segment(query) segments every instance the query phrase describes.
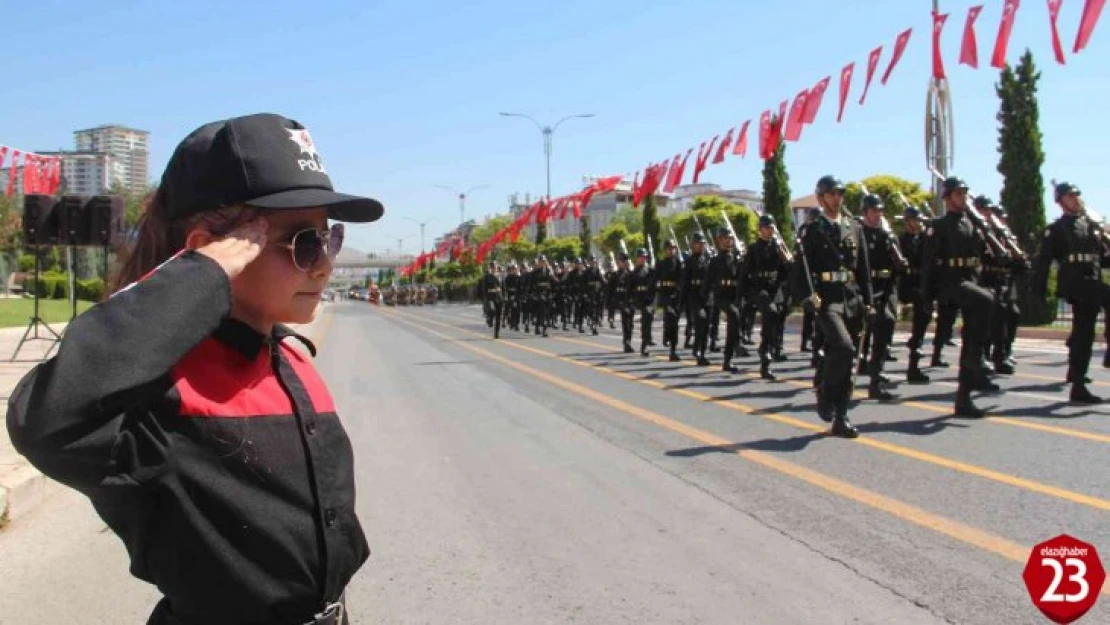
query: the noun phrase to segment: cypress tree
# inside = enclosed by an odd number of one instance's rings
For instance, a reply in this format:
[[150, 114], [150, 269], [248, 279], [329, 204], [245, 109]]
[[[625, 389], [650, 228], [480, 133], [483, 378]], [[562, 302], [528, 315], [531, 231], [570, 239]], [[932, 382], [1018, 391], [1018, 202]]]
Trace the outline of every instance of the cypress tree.
[[784, 241], [794, 241], [793, 217], [790, 207], [790, 198], [789, 177], [787, 173], [784, 160], [785, 142], [780, 141], [772, 157], [765, 161], [763, 172], [763, 193], [764, 213], [774, 217]]
[[653, 249], [652, 252], [658, 259], [660, 252], [660, 244], [659, 233], [661, 225], [658, 216], [658, 212], [656, 198], [654, 193], [647, 195], [644, 200], [643, 217], [643, 226], [645, 249], [647, 245], [647, 238], [650, 234]]
[[[1044, 161], [1041, 132], [1039, 128], [1039, 110], [1036, 94], [1040, 73], [1036, 70], [1031, 52], [1027, 48], [1016, 68], [1007, 67], [1002, 70], [999, 81], [995, 86], [1000, 103], [996, 119], [999, 123], [998, 153], [999, 159], [997, 170], [1003, 177], [1000, 203], [1008, 213], [1010, 226], [1027, 255], [1035, 255], [1045, 227], [1044, 182], [1041, 171]], [[1049, 302], [1035, 297], [1030, 293], [1028, 275], [1017, 277], [1017, 284], [1023, 323], [1037, 325], [1051, 322], [1056, 309]]]

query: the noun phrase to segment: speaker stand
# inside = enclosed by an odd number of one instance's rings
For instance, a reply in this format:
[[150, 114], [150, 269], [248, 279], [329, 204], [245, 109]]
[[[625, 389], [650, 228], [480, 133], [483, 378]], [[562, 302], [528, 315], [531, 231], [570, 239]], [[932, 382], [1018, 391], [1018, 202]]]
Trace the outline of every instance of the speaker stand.
[[[55, 331], [39, 315], [39, 284], [41, 277], [41, 259], [39, 253], [39, 245], [32, 247], [35, 259], [35, 287], [34, 294], [33, 315], [30, 320], [28, 327], [11, 357], [9, 362], [14, 362], [19, 352], [27, 341], [34, 340], [44, 340], [53, 342], [43, 357], [43, 361], [49, 358], [50, 354], [61, 340], [61, 336]], [[39, 325], [46, 328], [52, 336], [39, 336]], [[30, 336], [33, 330], [34, 335]]]

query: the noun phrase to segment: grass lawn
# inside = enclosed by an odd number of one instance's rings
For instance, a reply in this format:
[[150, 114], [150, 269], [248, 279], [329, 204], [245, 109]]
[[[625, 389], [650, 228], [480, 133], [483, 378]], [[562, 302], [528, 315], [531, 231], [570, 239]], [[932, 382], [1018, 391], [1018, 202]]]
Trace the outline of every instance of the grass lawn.
[[[7, 327], [26, 327], [29, 323], [33, 312], [34, 300], [30, 298], [0, 298], [0, 328]], [[71, 303], [67, 300], [39, 299], [39, 316], [48, 323], [64, 323], [69, 321], [72, 315]], [[94, 304], [90, 302], [77, 301], [77, 314], [82, 313]]]

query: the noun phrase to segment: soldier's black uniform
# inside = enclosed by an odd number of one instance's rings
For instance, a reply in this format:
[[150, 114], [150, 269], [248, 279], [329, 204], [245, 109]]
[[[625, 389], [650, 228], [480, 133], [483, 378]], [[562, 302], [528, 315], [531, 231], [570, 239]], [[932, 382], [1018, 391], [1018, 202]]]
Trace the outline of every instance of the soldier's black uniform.
[[494, 329], [494, 339], [499, 338], [499, 333], [502, 321], [503, 291], [503, 283], [496, 273], [497, 267], [495, 263], [490, 263], [487, 272], [480, 281], [478, 287], [479, 297], [483, 303], [483, 307], [487, 318], [487, 324]]
[[[896, 322], [896, 278], [901, 268], [898, 262], [900, 249], [896, 251], [897, 243], [892, 234], [880, 226], [872, 227], [863, 222], [861, 231], [866, 248], [861, 250], [861, 256], [857, 271], [857, 281], [864, 286], [861, 290], [868, 308], [868, 321], [867, 338], [871, 338], [870, 360], [865, 366], [862, 361], [859, 366], [871, 376], [868, 390], [869, 398], [887, 400], [894, 398], [883, 386], [883, 368], [885, 364], [887, 351], [890, 346]], [[863, 198], [862, 205], [865, 215], [870, 211], [882, 211], [883, 205], [879, 196], [871, 194]], [[861, 353], [865, 356], [869, 351], [865, 346]]]
[[647, 347], [653, 344], [652, 335], [652, 329], [656, 292], [656, 277], [653, 269], [646, 264], [649, 255], [646, 249], [641, 248], [637, 252], [637, 266], [633, 269], [631, 277], [631, 298], [634, 309], [639, 311], [641, 326], [641, 345], [640, 354], [648, 356]]
[[[1091, 357], [1097, 316], [1100, 309], [1110, 305], [1110, 287], [1102, 281], [1102, 267], [1110, 261], [1107, 244], [1100, 226], [1083, 215], [1078, 199], [1081, 190], [1068, 183], [1059, 183], [1055, 190], [1056, 201], [1065, 209], [1064, 214], [1046, 229], [1034, 267], [1033, 292], [1043, 297], [1046, 292], [1049, 269], [1054, 261], [1058, 263], [1057, 294], [1071, 305], [1073, 314], [1072, 332], [1069, 344], [1069, 369], [1068, 376], [1072, 383], [1071, 400], [1078, 403], [1100, 403], [1102, 399], [1090, 393], [1086, 386], [1086, 375]], [[1110, 345], [1106, 356], [1110, 359]]]
[[[999, 261], [997, 257], [987, 255], [983, 260], [982, 285], [991, 292], [994, 299], [988, 322], [989, 330], [987, 340], [984, 344], [984, 357], [992, 363], [995, 371], [1004, 374], [1014, 374], [1014, 362], [1011, 356], [1011, 347], [1020, 318], [1015, 282], [1015, 276], [1023, 274], [1028, 268], [1027, 261], [1017, 262], [1010, 260]], [[999, 215], [1004, 215], [990, 199], [984, 196], [978, 196], [974, 204], [988, 220], [992, 214], [996, 221], [1003, 218]], [[989, 223], [991, 229], [997, 239], [1004, 240], [1008, 231]]]
[[785, 298], [783, 286], [789, 267], [786, 263], [772, 234], [764, 235], [774, 227], [774, 218], [765, 214], [759, 221], [761, 237], [750, 246], [742, 261], [739, 276], [743, 298], [754, 310], [758, 310], [762, 317], [761, 339], [758, 350], [761, 363], [760, 377], [771, 380], [777, 379], [770, 367], [772, 354], [775, 350], [782, 321]]
[[965, 194], [968, 187], [960, 178], [950, 177], [944, 181], [944, 195], [948, 211], [945, 215], [932, 221], [926, 232], [922, 263], [923, 268], [922, 283], [925, 292], [935, 287], [939, 305], [957, 306], [964, 320], [955, 413], [962, 416], [981, 417], [984, 413], [972, 404], [970, 393], [974, 390], [998, 390], [998, 386], [989, 381], [983, 366], [983, 344], [987, 331], [988, 318], [993, 299], [990, 293], [979, 284], [981, 258], [987, 250], [985, 234], [976, 227], [966, 211], [959, 207], [963, 199], [951, 199], [955, 193]]
[[507, 322], [507, 326], [519, 332], [520, 316], [520, 309], [522, 278], [519, 273], [519, 269], [514, 261], [509, 266], [509, 273], [505, 277], [503, 281], [505, 300]]
[[582, 276], [582, 292], [583, 314], [593, 335], [597, 335], [601, 319], [601, 313], [602, 299], [605, 287], [605, 279], [601, 272], [595, 257], [588, 257], [589, 264], [584, 270]]
[[693, 246], [703, 246], [701, 253], [692, 252], [684, 267], [684, 275], [681, 289], [687, 308], [687, 319], [693, 321], [694, 329], [694, 343], [692, 351], [699, 366], [708, 366], [709, 362], [705, 354], [707, 346], [709, 318], [714, 308], [713, 294], [709, 286], [709, 267], [711, 260], [710, 256], [704, 248], [705, 240], [701, 232], [693, 235]]
[[664, 313], [663, 326], [663, 344], [670, 349], [669, 361], [679, 361], [680, 359], [676, 352], [678, 337], [679, 312], [681, 308], [682, 300], [681, 290], [683, 278], [683, 267], [673, 240], [668, 240], [664, 243], [665, 255], [657, 264], [655, 270], [657, 293], [657, 305], [662, 308]]
[[635, 351], [631, 345], [634, 321], [634, 302], [632, 296], [633, 279], [631, 270], [627, 267], [628, 255], [622, 252], [618, 256], [618, 268], [612, 278], [612, 306], [619, 311], [621, 324], [622, 342], [625, 353], [631, 353]]
[[[855, 279], [858, 263], [858, 244], [860, 237], [858, 226], [841, 213], [832, 219], [826, 212], [816, 220], [801, 227], [798, 239], [802, 249], [794, 266], [794, 291], [805, 307], [815, 307], [815, 319], [823, 340], [823, 356], [819, 356], [814, 381], [817, 392], [817, 412], [823, 420], [832, 421], [832, 433], [854, 439], [859, 433], [847, 418], [848, 407], [853, 391], [856, 347], [863, 319], [863, 302]], [[816, 191], [819, 201], [834, 201], [837, 193], [842, 200], [845, 187], [841, 181], [833, 176], [825, 176], [818, 180]], [[815, 292], [819, 297], [819, 306], [811, 297]]]
[[541, 334], [546, 337], [548, 328], [553, 325], [553, 321], [550, 317], [552, 306], [553, 293], [557, 284], [556, 277], [549, 267], [544, 256], [539, 256], [537, 260], [537, 265], [532, 271], [530, 276], [529, 287], [532, 296], [533, 306], [533, 312], [534, 334]]
[[[722, 370], [737, 373], [739, 368], [734, 367], [731, 362], [734, 355], [742, 349], [739, 340], [741, 299], [740, 295], [739, 272], [741, 260], [734, 247], [725, 248], [723, 243], [719, 243], [717, 255], [711, 260], [708, 273], [708, 281], [713, 293], [716, 314], [725, 313], [727, 325]], [[723, 228], [717, 232], [718, 242], [731, 241], [731, 232]]]
[[920, 225], [920, 212], [915, 207], [907, 207], [904, 212], [904, 219], [907, 223], [914, 220], [919, 230], [914, 233], [907, 229], [900, 238], [900, 246], [907, 265], [899, 281], [898, 292], [901, 301], [912, 305], [913, 312], [911, 333], [907, 345], [909, 352], [909, 365], [907, 371], [907, 381], [913, 383], [927, 383], [931, 379], [920, 370], [919, 362], [924, 355], [922, 349], [925, 334], [929, 322], [932, 318], [934, 295], [925, 293], [921, 289], [921, 275], [924, 244], [924, 231]]

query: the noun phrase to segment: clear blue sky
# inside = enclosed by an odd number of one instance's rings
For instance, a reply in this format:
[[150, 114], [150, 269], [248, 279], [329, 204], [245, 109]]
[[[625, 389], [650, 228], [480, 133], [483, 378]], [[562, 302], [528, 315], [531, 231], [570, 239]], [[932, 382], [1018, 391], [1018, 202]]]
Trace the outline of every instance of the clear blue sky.
[[[630, 173], [751, 119], [830, 73], [834, 77], [817, 120], [786, 153], [793, 196], [807, 195], [818, 176], [830, 171], [848, 180], [885, 172], [924, 182], [923, 106], [930, 67], [929, 1], [830, 0], [643, 2], [566, 0], [560, 3], [484, 0], [461, 3], [377, 1], [155, 2], [4, 1], [4, 89], [0, 102], [0, 143], [33, 150], [72, 148], [72, 130], [107, 123], [119, 123], [152, 131], [151, 176], [159, 176], [176, 143], [194, 127], [214, 119], [266, 110], [297, 118], [311, 130], [337, 188], [382, 199], [388, 212], [377, 224], [350, 228], [349, 244], [365, 251], [395, 248], [400, 236], [407, 252], [419, 247], [419, 226], [403, 217], [429, 221], [427, 242], [459, 220], [456, 199], [433, 185], [490, 185], [468, 201], [468, 217], [502, 212], [512, 191], [542, 193], [545, 179], [541, 135], [528, 120], [498, 117], [499, 110], [528, 113], [546, 123], [582, 111], [598, 117], [567, 122], [556, 132], [552, 172], [554, 195], [578, 190], [582, 174]], [[1110, 83], [1110, 18], [1105, 14], [1086, 51], [1070, 55], [1083, 1], [1064, 1], [1060, 24], [1068, 65], [1059, 67], [1052, 57], [1046, 2], [1025, 0], [1011, 40], [1010, 60], [1031, 47], [1042, 71], [1040, 102], [1046, 156], [1045, 178], [1066, 178], [1080, 184], [1090, 205], [1110, 215], [1110, 180], [1106, 168], [1106, 104]], [[1003, 0], [987, 0], [978, 22], [980, 69], [956, 64], [968, 2], [941, 1], [941, 10], [951, 12], [942, 45], [954, 95], [957, 169], [975, 188], [996, 197], [1002, 181], [996, 172], [995, 71], [989, 65]], [[751, 152], [707, 169], [702, 179], [731, 187], [760, 188], [761, 163]], [[885, 87], [878, 84], [898, 32], [912, 25], [914, 32], [907, 52]], [[842, 124], [835, 123], [839, 69], [853, 59], [858, 66]], [[864, 107], [857, 105], [870, 49], [881, 43], [885, 54]]]

